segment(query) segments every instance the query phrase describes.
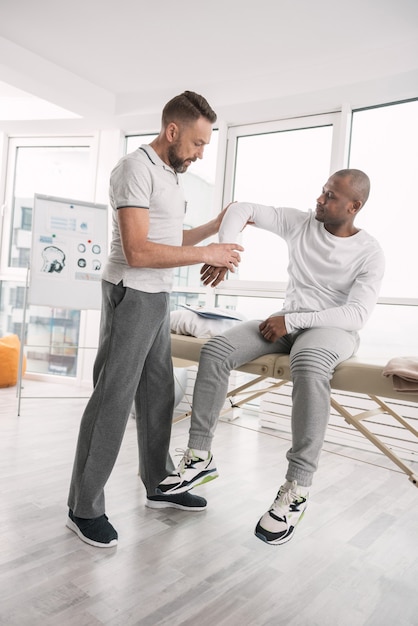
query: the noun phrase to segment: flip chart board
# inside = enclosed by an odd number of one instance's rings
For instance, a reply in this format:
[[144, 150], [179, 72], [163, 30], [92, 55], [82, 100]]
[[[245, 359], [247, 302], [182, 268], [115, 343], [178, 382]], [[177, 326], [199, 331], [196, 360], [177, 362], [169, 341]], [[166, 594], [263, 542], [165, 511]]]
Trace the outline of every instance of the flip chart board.
[[108, 214], [106, 205], [77, 201], [38, 194], [35, 194], [32, 224], [32, 237], [31, 260], [29, 276], [28, 304], [34, 304], [76, 309], [101, 309], [101, 274], [107, 255], [107, 236]]

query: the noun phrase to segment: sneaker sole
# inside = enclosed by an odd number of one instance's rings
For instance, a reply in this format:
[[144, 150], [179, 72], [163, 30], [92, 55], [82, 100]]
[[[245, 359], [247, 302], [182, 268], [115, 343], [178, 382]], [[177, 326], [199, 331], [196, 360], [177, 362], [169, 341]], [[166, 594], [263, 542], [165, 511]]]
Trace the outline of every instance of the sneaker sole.
[[281, 545], [286, 543], [291, 540], [295, 533], [296, 528], [304, 516], [305, 511], [303, 511], [296, 524], [293, 528], [291, 532], [275, 540], [268, 540], [266, 536], [259, 532], [255, 531], [255, 536], [265, 543], [269, 545]]
[[265, 543], [269, 545], [281, 545], [290, 541], [294, 534], [294, 532], [281, 538], [278, 540], [274, 540], [270, 541], [262, 534], [258, 532], [254, 532], [255, 536]]
[[162, 495], [179, 494], [184, 493], [200, 485], [202, 485], [215, 479], [220, 476], [219, 475], [216, 470], [212, 470], [211, 473], [204, 474], [203, 476], [199, 475], [188, 483], [183, 485], [179, 487], [174, 487], [170, 490], [164, 491], [158, 488], [158, 492]]
[[115, 547], [118, 543], [118, 540], [116, 539], [111, 540], [109, 543], [105, 543], [97, 542], [89, 538], [84, 535], [76, 524], [69, 518], [68, 518], [66, 522], [66, 527], [73, 531], [81, 540], [87, 544], [94, 546], [94, 547], [105, 548]]
[[[196, 506], [192, 507], [168, 501], [158, 501], [146, 499], [145, 506], [155, 509], [169, 508], [173, 508], [187, 511], [196, 512], [202, 511], [206, 509], [206, 505], [201, 507]], [[167, 494], [162, 494], [165, 495]]]

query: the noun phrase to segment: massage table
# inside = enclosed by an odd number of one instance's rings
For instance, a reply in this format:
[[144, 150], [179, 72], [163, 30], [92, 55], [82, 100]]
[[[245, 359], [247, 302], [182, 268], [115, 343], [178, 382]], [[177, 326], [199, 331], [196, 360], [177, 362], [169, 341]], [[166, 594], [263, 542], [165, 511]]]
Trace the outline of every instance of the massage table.
[[[331, 382], [331, 405], [337, 413], [341, 415], [347, 423], [355, 428], [405, 473], [414, 485], [418, 487], [418, 474], [410, 467], [367, 426], [367, 419], [380, 414], [385, 414], [395, 421], [397, 425], [407, 430], [414, 438], [418, 439], [418, 431], [398, 411], [397, 403], [415, 406], [418, 402], [418, 393], [400, 392], [394, 390], [392, 379], [382, 375], [386, 362], [380, 359], [364, 359], [355, 356], [337, 366]], [[252, 374], [255, 378], [229, 391], [227, 397], [232, 405], [222, 413], [240, 406], [274, 389], [291, 382], [289, 359], [288, 355], [280, 354], [269, 354], [258, 358], [239, 367], [237, 371]], [[173, 362], [175, 367], [183, 368], [198, 364], [202, 347], [208, 339], [204, 339], [171, 333], [171, 342]], [[341, 404], [341, 399], [337, 400], [338, 391], [366, 395], [373, 403], [374, 408], [357, 412], [351, 407], [347, 408]], [[191, 410], [174, 418], [175, 422], [190, 416]]]

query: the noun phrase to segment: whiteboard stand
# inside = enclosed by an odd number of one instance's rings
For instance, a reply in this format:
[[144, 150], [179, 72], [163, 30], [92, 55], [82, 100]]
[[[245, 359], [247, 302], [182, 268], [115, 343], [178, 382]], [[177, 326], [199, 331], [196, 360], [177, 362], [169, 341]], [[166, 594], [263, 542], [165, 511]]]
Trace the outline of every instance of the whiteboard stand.
[[32, 216], [32, 233], [31, 260], [27, 270], [25, 290], [17, 390], [18, 400], [18, 416], [20, 412], [27, 310], [29, 304], [34, 305], [85, 310], [101, 309], [101, 274], [107, 254], [108, 226], [107, 205], [62, 198], [40, 194], [34, 194], [34, 204]]
[[26, 316], [28, 296], [29, 287], [30, 271], [30, 265], [28, 264], [26, 275], [26, 279], [24, 293], [24, 297], [23, 314], [21, 331], [20, 346], [20, 350], [18, 370], [18, 379], [17, 388], [18, 404], [17, 415], [20, 416], [21, 393], [22, 389], [23, 366], [24, 358], [24, 349], [26, 329]]

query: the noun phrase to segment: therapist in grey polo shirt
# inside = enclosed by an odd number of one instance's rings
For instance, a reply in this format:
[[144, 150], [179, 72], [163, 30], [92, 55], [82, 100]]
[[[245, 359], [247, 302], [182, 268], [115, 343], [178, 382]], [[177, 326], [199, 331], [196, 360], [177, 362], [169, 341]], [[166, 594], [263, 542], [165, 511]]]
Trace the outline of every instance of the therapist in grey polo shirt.
[[93, 372], [94, 390], [82, 416], [68, 500], [69, 512], [66, 525], [88, 544], [99, 547], [111, 547], [117, 545], [118, 535], [105, 514], [104, 488], [117, 458], [131, 408], [135, 401], [141, 478], [146, 488], [146, 505], [152, 508], [170, 507], [193, 511], [203, 510], [206, 506], [206, 499], [187, 492], [175, 495], [164, 495], [156, 490], [160, 482], [175, 469], [169, 451], [174, 400], [174, 385], [171, 357], [169, 303], [174, 267], [204, 263], [233, 270], [239, 264], [242, 247], [235, 243], [195, 245], [218, 232], [224, 212], [208, 223], [189, 230], [183, 230], [185, 199], [178, 177], [197, 159], [203, 157], [204, 147], [209, 143], [216, 115], [204, 98], [194, 92], [186, 91], [168, 102], [163, 109], [161, 131], [155, 140], [122, 158], [110, 175], [110, 200], [113, 216], [111, 251], [103, 273], [102, 290], [102, 308], [99, 345]]

